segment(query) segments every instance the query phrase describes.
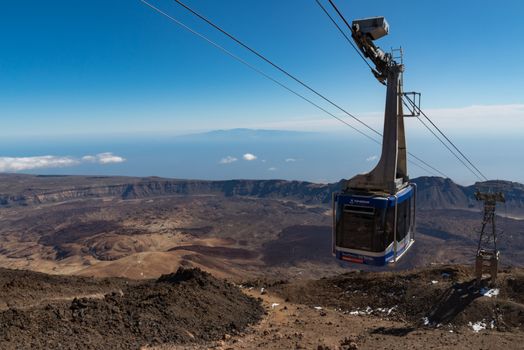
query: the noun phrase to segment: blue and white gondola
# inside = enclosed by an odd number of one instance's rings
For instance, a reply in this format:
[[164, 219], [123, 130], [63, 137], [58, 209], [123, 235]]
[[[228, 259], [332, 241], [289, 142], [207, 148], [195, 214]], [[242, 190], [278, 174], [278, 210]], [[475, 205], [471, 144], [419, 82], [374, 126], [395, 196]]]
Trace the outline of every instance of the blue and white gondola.
[[348, 262], [380, 266], [398, 261], [409, 249], [414, 242], [415, 222], [415, 213], [416, 185], [410, 184], [394, 195], [375, 193], [366, 193], [353, 191], [337, 193], [333, 195], [333, 253], [337, 259]]

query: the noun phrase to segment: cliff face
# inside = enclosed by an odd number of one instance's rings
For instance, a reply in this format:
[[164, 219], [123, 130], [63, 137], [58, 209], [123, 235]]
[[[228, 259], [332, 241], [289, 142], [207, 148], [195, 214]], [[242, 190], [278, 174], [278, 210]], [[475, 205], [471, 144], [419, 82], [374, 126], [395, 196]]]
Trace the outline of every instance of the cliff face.
[[[335, 191], [341, 186], [337, 183], [325, 185], [299, 181], [271, 180], [239, 180], [217, 181], [189, 180], [179, 180], [152, 178], [106, 178], [80, 177], [74, 176], [57, 178], [53, 177], [42, 177], [26, 175], [3, 175], [0, 179], [3, 183], [0, 195], [0, 205], [7, 206], [41, 204], [93, 198], [119, 198], [124, 200], [151, 197], [177, 195], [193, 195], [246, 196], [262, 198], [283, 198], [300, 200], [306, 203], [328, 203], [331, 199], [331, 193]], [[13, 186], [9, 187], [8, 182], [13, 182]]]
[[[300, 181], [270, 180], [233, 180], [223, 181], [181, 180], [154, 178], [98, 177], [66, 176], [59, 177], [5, 174], [0, 176], [0, 206], [30, 205], [61, 202], [94, 198], [117, 198], [125, 200], [159, 196], [186, 195], [245, 196], [260, 198], [293, 199], [310, 204], [326, 204], [330, 202], [332, 193], [342, 188], [343, 182], [328, 184], [318, 184]], [[480, 204], [473, 198], [477, 187], [490, 187], [505, 192], [507, 213], [524, 218], [524, 184], [506, 181], [491, 181], [468, 186], [461, 186], [448, 179], [437, 177], [420, 177], [413, 180], [417, 185], [418, 191], [417, 205], [421, 209], [471, 209], [480, 208]]]
[[272, 180], [230, 180], [226, 181], [164, 180], [158, 181], [141, 181], [124, 185], [119, 196], [123, 199], [141, 198], [150, 196], [167, 195], [222, 195], [227, 197], [234, 196], [246, 196], [264, 198], [280, 198], [299, 199], [307, 203], [326, 203], [330, 201], [332, 192], [338, 188], [338, 184], [334, 184], [324, 185], [298, 181]]

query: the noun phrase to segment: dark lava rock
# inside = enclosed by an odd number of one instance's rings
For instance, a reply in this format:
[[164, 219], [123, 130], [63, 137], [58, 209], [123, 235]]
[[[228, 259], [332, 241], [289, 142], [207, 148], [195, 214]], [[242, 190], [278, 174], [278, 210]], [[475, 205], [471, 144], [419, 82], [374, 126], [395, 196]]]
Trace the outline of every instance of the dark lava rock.
[[[144, 346], [165, 343], [201, 343], [207, 341], [223, 339], [224, 334], [234, 334], [260, 319], [263, 312], [260, 302], [246, 295], [233, 285], [215, 278], [209, 274], [198, 269], [185, 269], [181, 268], [176, 273], [162, 276], [156, 281], [135, 282], [128, 285], [120, 293], [109, 292], [102, 298], [76, 298], [72, 300], [50, 301], [24, 308], [13, 308], [0, 312], [0, 349], [139, 349]], [[52, 299], [52, 289], [49, 289], [50, 296], [48, 300]]]

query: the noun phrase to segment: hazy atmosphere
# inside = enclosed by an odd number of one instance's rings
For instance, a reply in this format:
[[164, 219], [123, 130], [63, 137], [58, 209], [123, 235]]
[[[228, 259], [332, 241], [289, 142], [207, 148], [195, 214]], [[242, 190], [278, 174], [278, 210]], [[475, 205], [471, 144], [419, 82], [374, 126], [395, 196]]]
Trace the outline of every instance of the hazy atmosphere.
[[[334, 181], [369, 169], [380, 152], [377, 146], [353, 130], [251, 70], [138, 1], [42, 2], [7, 3], [0, 15], [0, 30], [4, 33], [0, 63], [0, 110], [2, 114], [0, 171], [42, 173], [146, 175], [215, 179], [230, 178], [273, 178]], [[385, 12], [392, 29], [390, 35], [378, 42], [384, 48], [404, 46], [405, 89], [422, 92], [422, 108], [489, 177], [523, 182], [524, 103], [521, 85], [524, 68], [516, 63], [524, 53], [519, 15], [523, 5], [516, 1], [505, 1], [503, 6], [491, 1], [442, 1], [422, 4], [409, 0], [398, 6], [390, 2], [341, 2], [340, 7], [354, 18]], [[228, 1], [228, 6], [212, 1], [189, 2], [228, 30], [373, 127], [381, 131], [386, 88], [376, 82], [363, 62], [313, 1]], [[262, 61], [249, 54], [191, 16], [172, 1], [150, 1], [165, 11], [343, 119], [360, 130], [361, 126]], [[468, 184], [477, 180], [415, 119], [406, 120], [409, 150], [458, 182]], [[276, 138], [265, 132], [255, 137], [250, 133], [219, 141], [215, 138], [180, 138], [176, 136], [239, 128], [316, 132]], [[432, 175], [412, 165], [410, 175]], [[242, 162], [245, 153], [254, 153], [256, 160]], [[491, 25], [493, 18], [504, 18], [504, 26]], [[240, 161], [225, 163], [220, 161], [230, 156]], [[106, 158], [85, 158], [105, 153]]]
[[[306, 132], [265, 130], [236, 129], [174, 137], [160, 136], [155, 138], [138, 135], [133, 137], [121, 136], [98, 138], [81, 137], [58, 140], [40, 139], [36, 138], [21, 144], [5, 140], [0, 142], [3, 152], [10, 156], [0, 158], [0, 171], [40, 174], [158, 176], [191, 179], [223, 180], [228, 179], [273, 179], [304, 180], [316, 182], [333, 182], [350, 177], [357, 173], [369, 171], [376, 163], [380, 155], [380, 146], [363, 137], [346, 132]], [[474, 159], [484, 165], [482, 169], [488, 177], [524, 182], [524, 162], [518, 161], [522, 156], [523, 139], [515, 135], [506, 137], [503, 141], [494, 136], [479, 139], [473, 135], [462, 139], [465, 145], [464, 149]], [[415, 136], [409, 140], [408, 145], [414, 154], [421, 157], [458, 183], [471, 184], [478, 180], [436, 140]], [[411, 176], [442, 175], [424, 170], [411, 163], [409, 170]]]

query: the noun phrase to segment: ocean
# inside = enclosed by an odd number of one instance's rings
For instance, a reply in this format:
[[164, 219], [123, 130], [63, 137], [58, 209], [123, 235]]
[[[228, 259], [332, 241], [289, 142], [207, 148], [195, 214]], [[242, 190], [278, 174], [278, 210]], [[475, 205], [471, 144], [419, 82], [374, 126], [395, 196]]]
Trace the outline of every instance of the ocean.
[[[208, 132], [182, 136], [164, 136], [158, 137], [128, 136], [33, 138], [0, 141], [0, 170], [4, 172], [18, 172], [31, 174], [155, 176], [172, 178], [220, 180], [229, 179], [274, 179], [303, 180], [317, 182], [332, 182], [371, 170], [378, 160], [380, 153], [380, 146], [356, 134], [239, 129]], [[523, 159], [524, 141], [518, 137], [498, 141], [465, 137], [454, 140], [461, 149], [488, 178], [509, 180], [524, 183], [524, 168]], [[458, 183], [468, 185], [478, 180], [474, 175], [449, 153], [438, 141], [424, 137], [413, 137], [407, 141], [409, 150]], [[434, 171], [428, 172], [412, 164], [409, 168], [410, 177], [439, 174]]]

